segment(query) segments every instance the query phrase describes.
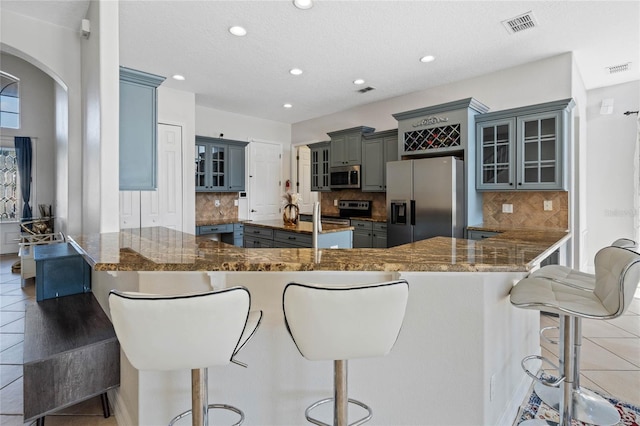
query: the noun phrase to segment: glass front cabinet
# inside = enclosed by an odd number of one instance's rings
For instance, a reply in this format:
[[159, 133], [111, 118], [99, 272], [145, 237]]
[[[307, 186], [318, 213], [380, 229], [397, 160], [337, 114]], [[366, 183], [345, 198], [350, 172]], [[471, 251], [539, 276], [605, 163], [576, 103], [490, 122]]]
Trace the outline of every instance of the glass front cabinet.
[[330, 191], [330, 141], [326, 141], [309, 145], [311, 156], [311, 191]]
[[566, 158], [566, 146], [569, 136], [571, 110], [574, 105], [573, 100], [568, 99], [538, 105], [477, 115], [476, 118], [477, 162], [477, 175], [476, 184], [478, 190], [566, 190], [567, 183], [565, 162]]
[[245, 142], [198, 136], [196, 136], [195, 157], [195, 188], [197, 192], [232, 192], [245, 190], [245, 146], [249, 143]]

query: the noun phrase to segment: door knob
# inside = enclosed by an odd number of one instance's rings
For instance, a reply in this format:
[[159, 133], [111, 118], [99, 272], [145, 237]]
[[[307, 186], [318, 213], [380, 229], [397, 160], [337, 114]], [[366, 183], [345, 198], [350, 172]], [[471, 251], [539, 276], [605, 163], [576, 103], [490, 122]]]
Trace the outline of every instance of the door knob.
[[250, 212], [258, 212], [254, 209], [251, 209]]

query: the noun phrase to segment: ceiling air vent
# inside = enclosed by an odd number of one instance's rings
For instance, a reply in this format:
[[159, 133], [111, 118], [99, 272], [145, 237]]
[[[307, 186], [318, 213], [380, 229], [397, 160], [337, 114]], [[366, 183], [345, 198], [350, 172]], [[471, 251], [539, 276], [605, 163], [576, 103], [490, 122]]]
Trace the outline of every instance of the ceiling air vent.
[[367, 93], [367, 92], [375, 90], [375, 88], [370, 86], [363, 88], [358, 90], [359, 93]]
[[534, 16], [532, 10], [523, 14], [508, 20], [502, 21], [502, 23], [510, 34], [518, 33], [519, 32], [533, 28], [538, 26], [537, 22]]
[[617, 65], [613, 66], [609, 66], [605, 68], [608, 70], [609, 74], [614, 74], [616, 73], [628, 71], [630, 63], [626, 63]]

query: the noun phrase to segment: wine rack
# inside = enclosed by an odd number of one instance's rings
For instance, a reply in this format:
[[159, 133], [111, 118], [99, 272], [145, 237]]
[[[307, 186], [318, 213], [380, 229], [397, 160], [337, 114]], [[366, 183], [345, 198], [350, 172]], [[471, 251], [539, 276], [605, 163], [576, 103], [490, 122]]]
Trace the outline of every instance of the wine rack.
[[411, 131], [404, 133], [404, 152], [424, 151], [437, 149], [462, 147], [462, 140], [460, 132], [460, 124], [451, 125]]

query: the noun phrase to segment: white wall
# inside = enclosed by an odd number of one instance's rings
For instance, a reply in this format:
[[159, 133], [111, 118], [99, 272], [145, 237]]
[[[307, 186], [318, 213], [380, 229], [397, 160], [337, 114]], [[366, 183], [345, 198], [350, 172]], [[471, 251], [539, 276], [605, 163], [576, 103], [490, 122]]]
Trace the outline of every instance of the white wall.
[[[593, 269], [593, 257], [598, 250], [620, 237], [636, 238], [635, 227], [639, 214], [634, 203], [637, 196], [634, 191], [634, 160], [638, 153], [636, 152], [638, 115], [624, 116], [625, 110], [637, 111], [640, 105], [640, 81], [627, 83], [588, 91], [587, 118], [587, 173], [585, 177], [587, 182], [588, 196], [586, 204], [588, 225], [587, 254], [589, 261], [589, 267]], [[614, 99], [614, 110], [612, 115], [600, 115], [600, 108], [602, 99]]]
[[87, 16], [91, 23], [92, 29], [89, 39], [82, 42], [82, 107], [84, 115], [83, 130], [84, 143], [83, 156], [83, 194], [82, 198], [83, 232], [114, 232], [119, 230], [119, 49], [118, 2], [91, 2]]
[[195, 172], [194, 168], [196, 123], [195, 110], [195, 94], [188, 92], [167, 88], [161, 85], [158, 89], [158, 119], [159, 123], [182, 126], [182, 138], [183, 148], [182, 153], [183, 185], [183, 202], [182, 219], [183, 217], [182, 230], [191, 234], [195, 228], [195, 183], [193, 177]]
[[[59, 149], [56, 156], [56, 174], [68, 178], [57, 180], [54, 211], [57, 213], [56, 228], [66, 233], [74, 234], [82, 231], [82, 207], [81, 200], [82, 176], [81, 172], [82, 164], [82, 131], [80, 38], [76, 31], [61, 27], [13, 13], [2, 9], [0, 15], [0, 50], [17, 56], [36, 66], [54, 79], [61, 86], [55, 90], [56, 102], [56, 126], [55, 131], [56, 145], [67, 147], [66, 152]], [[63, 96], [61, 88], [67, 92]]]
[[[55, 89], [56, 83], [46, 74], [34, 66], [17, 57], [2, 53], [0, 57], [0, 69], [20, 79], [20, 129], [10, 129], [4, 128], [0, 130], [0, 145], [14, 147], [14, 136], [28, 136], [32, 138], [32, 144], [35, 160], [32, 165], [32, 170], [35, 185], [31, 187], [31, 205], [34, 218], [39, 216], [38, 204], [54, 205], [56, 185], [55, 160]], [[2, 223], [0, 227], [0, 253], [14, 253], [18, 251], [18, 245], [15, 239], [19, 237], [19, 225], [15, 223]], [[21, 214], [21, 210], [17, 212], [19, 218]]]
[[397, 128], [397, 122], [391, 114], [471, 97], [475, 98], [489, 107], [493, 111], [562, 99], [571, 97], [572, 54], [568, 53], [493, 73], [365, 105], [318, 118], [297, 123], [292, 126], [292, 143], [326, 141], [328, 132], [363, 125], [373, 127], [378, 131]]

